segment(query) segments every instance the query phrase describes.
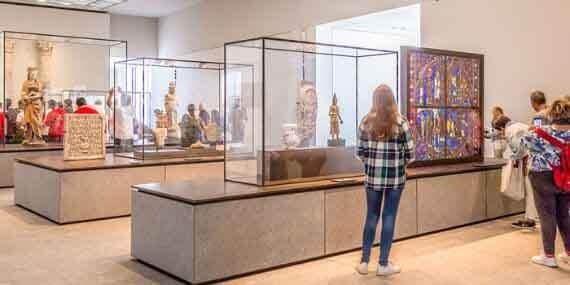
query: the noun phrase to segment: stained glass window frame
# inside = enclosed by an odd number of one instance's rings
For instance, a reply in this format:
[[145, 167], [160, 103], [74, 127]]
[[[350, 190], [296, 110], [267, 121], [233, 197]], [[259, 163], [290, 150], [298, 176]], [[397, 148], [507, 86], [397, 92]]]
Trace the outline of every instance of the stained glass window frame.
[[[416, 125], [416, 116], [412, 117], [414, 110], [437, 110], [444, 113], [445, 120], [443, 129], [444, 143], [444, 153], [443, 158], [424, 158], [416, 161], [412, 166], [423, 166], [474, 162], [478, 162], [482, 161], [484, 152], [483, 131], [484, 81], [484, 55], [478, 54], [436, 49], [412, 47], [401, 47], [401, 65], [403, 70], [401, 81], [401, 89], [402, 95], [400, 101], [401, 106], [412, 126]], [[421, 100], [416, 100], [411, 81], [414, 77], [411, 61], [413, 56], [419, 56], [423, 56], [440, 57], [444, 58], [443, 68], [445, 72], [443, 76], [444, 92], [442, 103], [434, 105], [427, 105], [417, 104]], [[477, 117], [479, 128], [475, 127], [470, 134], [473, 138], [472, 145], [473, 154], [461, 157], [451, 157], [449, 147], [450, 136], [449, 131], [450, 113], [456, 110], [471, 110], [471, 115]], [[472, 78], [467, 80], [479, 81], [473, 83], [474, 89], [469, 91], [477, 93], [478, 98], [464, 105], [459, 104], [451, 105], [448, 99], [449, 93], [449, 72], [448, 68], [451, 60], [475, 60], [473, 64], [477, 70], [472, 70]], [[468, 149], [469, 145], [460, 145]], [[413, 129], [414, 134], [417, 130]]]

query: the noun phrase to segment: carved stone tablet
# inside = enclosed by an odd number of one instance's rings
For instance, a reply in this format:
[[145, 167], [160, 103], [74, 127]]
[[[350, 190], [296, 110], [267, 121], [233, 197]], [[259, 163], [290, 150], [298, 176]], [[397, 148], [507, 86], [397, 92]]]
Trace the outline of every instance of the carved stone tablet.
[[104, 159], [106, 154], [105, 135], [105, 121], [104, 116], [97, 114], [66, 114], [65, 117], [64, 154], [64, 160], [79, 160], [100, 159]]

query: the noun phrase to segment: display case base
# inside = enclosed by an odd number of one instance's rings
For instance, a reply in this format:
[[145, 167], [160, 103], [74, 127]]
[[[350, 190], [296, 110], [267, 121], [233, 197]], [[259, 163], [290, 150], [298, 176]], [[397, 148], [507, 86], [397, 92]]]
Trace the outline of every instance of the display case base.
[[174, 149], [155, 149], [135, 150], [134, 152], [124, 153], [119, 153], [115, 154], [122, 157], [140, 160], [155, 159], [153, 160], [160, 159], [183, 158], [213, 157], [220, 156], [221, 158], [224, 154], [223, 151], [212, 148], [198, 148], [194, 149], [184, 148], [178, 148]]
[[337, 147], [342, 146], [343, 148], [346, 144], [346, 143], [345, 139], [337, 139], [339, 140], [332, 139], [328, 139], [328, 141], [327, 142], [329, 147]]
[[14, 173], [15, 181], [15, 204], [40, 215], [58, 224], [63, 224], [126, 216], [131, 214], [131, 192], [130, 187], [135, 184], [156, 182], [160, 183], [173, 182], [202, 177], [214, 179], [223, 179], [223, 164], [220, 158], [198, 161], [191, 161], [184, 159], [137, 161], [125, 158], [116, 157], [111, 154], [104, 160], [76, 161], [63, 161], [62, 156], [40, 157], [16, 160]]
[[[167, 272], [193, 284], [208, 283], [357, 249], [361, 246], [365, 212], [366, 196], [363, 185], [363, 176], [348, 181], [338, 182], [328, 180], [264, 187], [229, 182], [200, 179], [169, 184], [151, 184], [134, 186], [132, 197], [133, 212], [132, 219], [132, 255], [137, 259]], [[400, 204], [395, 235], [396, 239], [408, 238], [522, 212], [525, 203], [508, 201], [500, 197], [500, 164], [477, 167], [470, 164], [445, 167], [429, 167], [411, 170]], [[228, 264], [230, 258], [241, 261]], [[274, 251], [281, 254], [266, 254]], [[266, 237], [260, 241], [259, 236]]]

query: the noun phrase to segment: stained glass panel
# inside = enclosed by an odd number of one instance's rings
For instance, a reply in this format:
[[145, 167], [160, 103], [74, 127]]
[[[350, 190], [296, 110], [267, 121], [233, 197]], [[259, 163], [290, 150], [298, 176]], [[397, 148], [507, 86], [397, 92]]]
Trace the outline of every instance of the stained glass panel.
[[408, 92], [411, 106], [421, 106], [425, 107], [434, 106], [442, 106], [445, 102], [444, 91], [445, 85], [445, 56], [435, 55], [423, 53], [411, 52], [409, 59], [409, 88]]
[[480, 63], [478, 59], [470, 58], [464, 58], [451, 56], [447, 58], [446, 70], [447, 68], [447, 105], [450, 106], [473, 107], [478, 107], [479, 103], [479, 76]]
[[474, 156], [479, 154], [481, 150], [481, 125], [478, 110], [472, 109], [447, 109], [447, 138], [446, 142], [447, 148], [447, 158], [457, 158]]
[[445, 113], [444, 109], [423, 108], [410, 108], [410, 124], [416, 145], [416, 160], [421, 161], [440, 159], [445, 159]]

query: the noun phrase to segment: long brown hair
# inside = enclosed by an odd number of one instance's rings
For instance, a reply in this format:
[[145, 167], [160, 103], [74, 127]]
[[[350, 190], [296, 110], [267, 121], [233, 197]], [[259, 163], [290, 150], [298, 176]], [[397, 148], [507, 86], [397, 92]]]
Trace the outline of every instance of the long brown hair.
[[373, 94], [373, 103], [370, 111], [362, 123], [362, 129], [364, 134], [368, 136], [369, 139], [380, 140], [385, 140], [393, 138], [398, 134], [398, 118], [399, 116], [397, 103], [395, 101], [393, 92], [389, 86], [382, 84], [376, 88]]

